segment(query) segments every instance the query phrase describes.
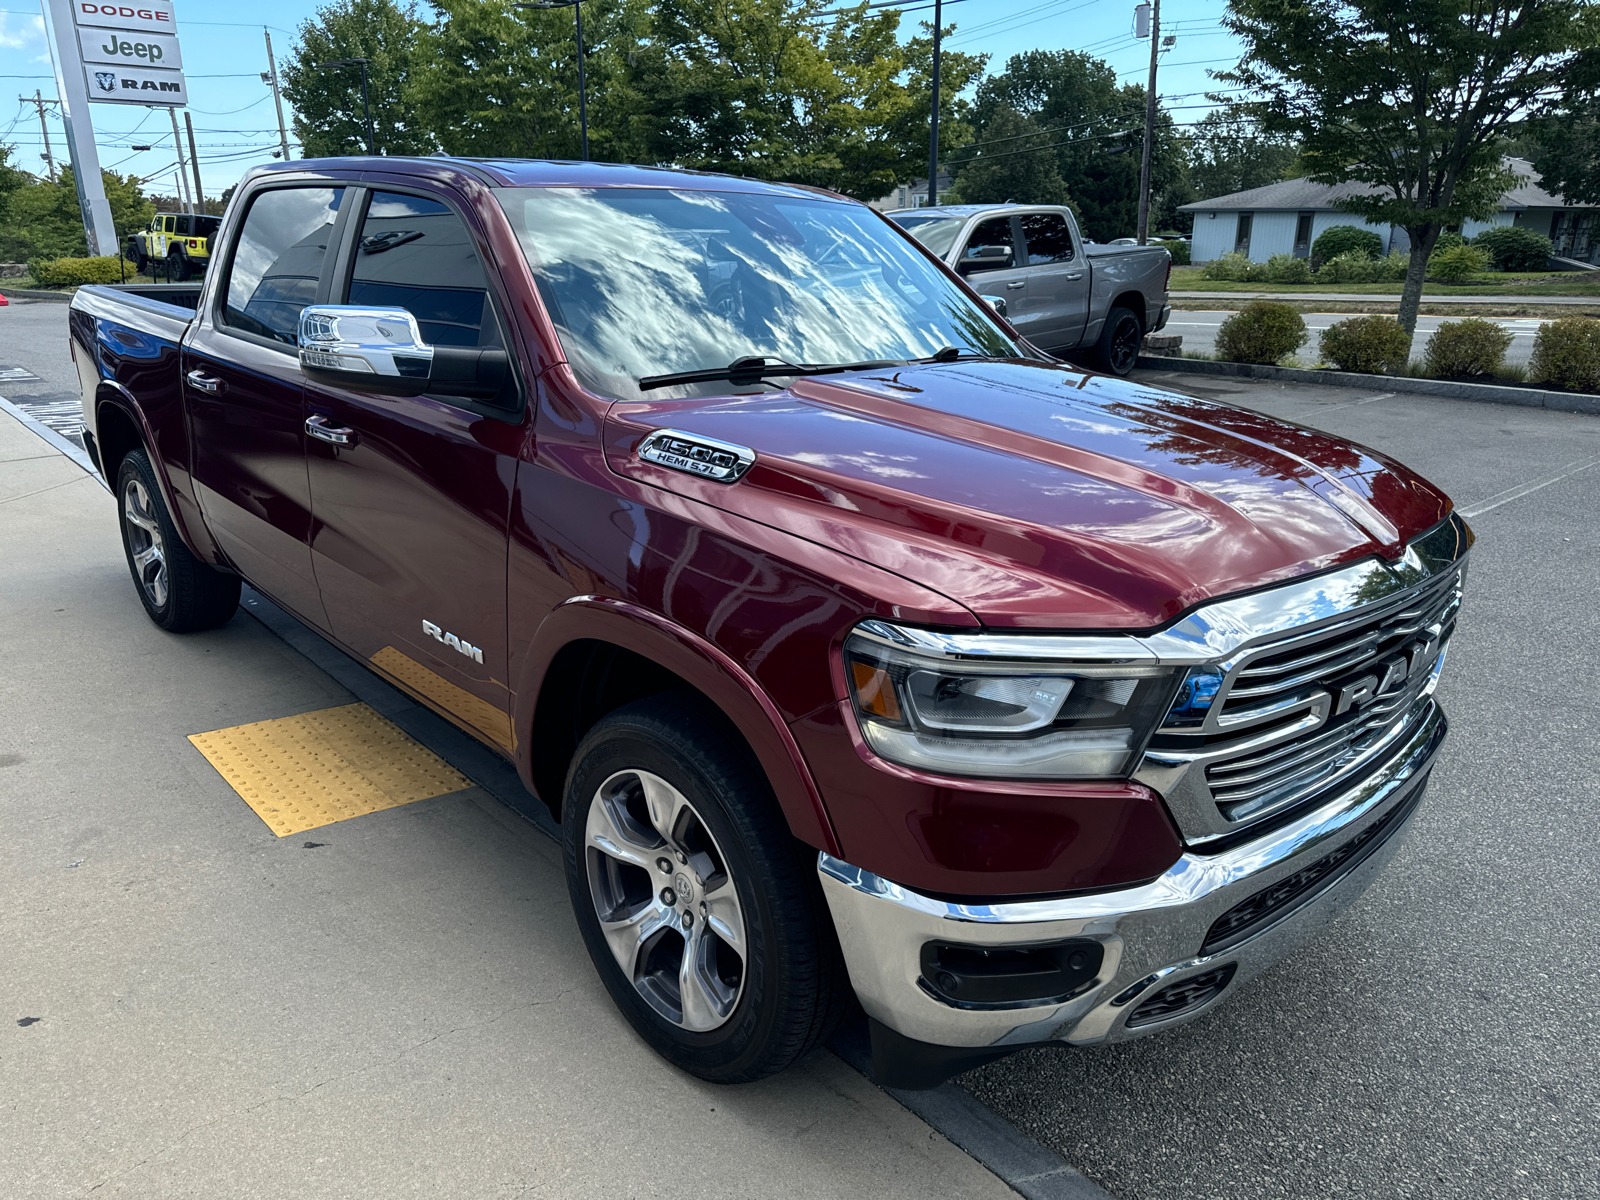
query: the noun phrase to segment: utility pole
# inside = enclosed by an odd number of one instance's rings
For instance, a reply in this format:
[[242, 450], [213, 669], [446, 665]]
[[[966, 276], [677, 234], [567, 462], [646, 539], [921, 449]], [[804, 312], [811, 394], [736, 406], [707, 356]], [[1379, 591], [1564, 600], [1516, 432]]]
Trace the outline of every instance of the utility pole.
[[275, 104], [282, 156], [285, 162], [289, 161], [290, 156], [284, 119], [278, 75], [269, 31], [264, 26], [263, 30], [270, 71], [262, 75], [263, 81], [270, 83]]
[[937, 205], [937, 183], [939, 148], [938, 130], [940, 103], [942, 40], [942, 0], [935, 0], [932, 71], [931, 82], [930, 139], [928, 189], [928, 206]]
[[1147, 89], [1144, 137], [1142, 152], [1137, 217], [1137, 241], [1139, 245], [1147, 245], [1154, 129], [1157, 106], [1157, 70], [1160, 47], [1160, 0], [1151, 0], [1150, 27], [1149, 34], [1151, 47]]
[[585, 67], [581, 7], [583, 0], [542, 0], [538, 2], [524, 2], [520, 0], [515, 6], [520, 8], [545, 10], [571, 7], [575, 10], [577, 59], [580, 111], [580, 136], [582, 161], [590, 161], [587, 122]]
[[185, 177], [187, 168], [179, 129], [176, 117], [176, 109], [168, 107], [171, 120], [175, 147], [177, 155], [178, 171], [177, 177], [181, 185], [179, 197], [188, 212], [192, 215], [194, 211], [193, 203], [189, 195]]
[[42, 101], [42, 92], [36, 89], [35, 98], [19, 97], [20, 102], [35, 105], [40, 119], [44, 145], [44, 157], [46, 161], [48, 177], [53, 184], [56, 178], [55, 166], [48, 125], [46, 118], [46, 108], [57, 101]]
[[190, 154], [190, 159], [193, 175], [196, 210], [199, 214], [205, 214], [205, 202], [202, 188], [199, 162], [191, 116], [186, 108], [185, 113], [185, 125]]

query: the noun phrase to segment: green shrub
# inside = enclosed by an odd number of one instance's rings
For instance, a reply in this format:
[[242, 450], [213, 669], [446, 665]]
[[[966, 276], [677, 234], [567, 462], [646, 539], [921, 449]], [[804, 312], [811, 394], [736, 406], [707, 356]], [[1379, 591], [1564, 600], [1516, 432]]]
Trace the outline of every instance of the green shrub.
[[1405, 279], [1410, 263], [1410, 251], [1397, 250], [1390, 253], [1378, 262], [1377, 280], [1384, 282], [1399, 282]]
[[1434, 252], [1466, 244], [1466, 240], [1460, 233], [1447, 231], [1439, 233], [1433, 249]]
[[1531, 381], [1571, 390], [1591, 393], [1600, 392], [1600, 320], [1586, 317], [1571, 317], [1545, 322], [1537, 333], [1528, 373]]
[[1297, 351], [1309, 338], [1302, 316], [1289, 304], [1264, 301], [1257, 301], [1248, 304], [1221, 325], [1215, 338], [1216, 355], [1220, 360], [1271, 365]]
[[1494, 374], [1502, 367], [1505, 355], [1513, 340], [1513, 334], [1492, 322], [1477, 318], [1442, 323], [1425, 345], [1425, 370], [1430, 376], [1448, 378]]
[[1308, 283], [1312, 279], [1308, 261], [1289, 254], [1278, 254], [1270, 257], [1264, 266], [1267, 280], [1274, 283], [1293, 284]]
[[1204, 279], [1237, 282], [1259, 282], [1265, 279], [1265, 264], [1252, 263], [1246, 255], [1236, 252], [1231, 252], [1206, 264], [1202, 273]]
[[1321, 356], [1343, 370], [1367, 373], [1392, 373], [1405, 368], [1409, 356], [1410, 340], [1394, 317], [1374, 315], [1350, 318], [1336, 323], [1322, 333], [1320, 341]]
[[1548, 269], [1548, 261], [1553, 253], [1553, 244], [1550, 238], [1530, 229], [1512, 226], [1499, 226], [1486, 230], [1473, 239], [1473, 244], [1487, 250], [1495, 267], [1504, 271], [1542, 271]]
[[1334, 256], [1323, 263], [1317, 273], [1317, 282], [1337, 284], [1377, 282], [1383, 269], [1382, 262], [1367, 256], [1359, 251], [1348, 251]]
[[126, 269], [118, 255], [102, 257], [82, 258], [61, 258], [50, 260], [36, 260], [30, 263], [30, 271], [36, 283], [44, 287], [58, 287], [90, 284], [121, 283]]
[[1311, 248], [1312, 258], [1320, 264], [1344, 254], [1357, 252], [1368, 258], [1377, 258], [1383, 254], [1383, 242], [1378, 234], [1368, 229], [1349, 225], [1336, 225], [1325, 229], [1314, 241]]
[[1472, 275], [1486, 271], [1490, 260], [1489, 251], [1461, 241], [1440, 249], [1436, 248], [1428, 261], [1428, 272], [1431, 277], [1446, 283], [1461, 283]]
[[1176, 266], [1191, 265], [1191, 248], [1189, 243], [1178, 239], [1158, 241], [1156, 244], [1168, 250], [1172, 257], [1173, 264]]

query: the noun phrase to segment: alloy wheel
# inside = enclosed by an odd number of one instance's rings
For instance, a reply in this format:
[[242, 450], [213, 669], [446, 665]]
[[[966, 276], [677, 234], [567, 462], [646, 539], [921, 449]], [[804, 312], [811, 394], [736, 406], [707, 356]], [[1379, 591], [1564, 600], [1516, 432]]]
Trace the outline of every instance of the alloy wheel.
[[132, 565], [136, 576], [151, 604], [158, 610], [166, 605], [168, 594], [168, 577], [165, 547], [158, 520], [154, 513], [149, 494], [140, 479], [128, 479], [123, 492], [123, 515]]
[[584, 853], [589, 889], [602, 932], [620, 968], [647, 1004], [664, 1019], [687, 1031], [705, 1034], [727, 1023], [738, 1003], [746, 977], [747, 929], [729, 863], [700, 814], [683, 794], [661, 777], [639, 769], [614, 773], [600, 785], [591, 800], [585, 828]]
[[1113, 332], [1110, 354], [1113, 368], [1117, 374], [1121, 375], [1132, 369], [1137, 360], [1142, 339], [1142, 332], [1138, 320], [1130, 315], [1120, 320]]

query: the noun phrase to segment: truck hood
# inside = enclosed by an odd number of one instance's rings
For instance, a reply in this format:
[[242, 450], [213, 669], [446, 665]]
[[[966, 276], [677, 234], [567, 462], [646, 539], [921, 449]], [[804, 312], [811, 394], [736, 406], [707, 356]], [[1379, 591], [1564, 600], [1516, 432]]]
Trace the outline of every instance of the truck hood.
[[[606, 458], [616, 472], [743, 515], [893, 571], [964, 605], [985, 625], [1058, 629], [1149, 629], [1208, 599], [1292, 578], [1368, 555], [1397, 557], [1408, 542], [1449, 515], [1446, 495], [1387, 457], [1330, 435], [1236, 408], [1054, 364], [1009, 360], [927, 365], [803, 379], [779, 393], [613, 405], [606, 422]], [[725, 485], [642, 460], [636, 452], [644, 436], [668, 428], [750, 447], [758, 458], [740, 482]]]

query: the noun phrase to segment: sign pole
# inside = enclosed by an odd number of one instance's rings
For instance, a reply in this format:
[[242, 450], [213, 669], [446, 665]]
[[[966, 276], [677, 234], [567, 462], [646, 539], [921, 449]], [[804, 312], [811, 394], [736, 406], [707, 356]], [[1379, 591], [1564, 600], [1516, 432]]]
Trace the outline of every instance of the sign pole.
[[190, 197], [187, 179], [187, 164], [182, 144], [182, 140], [176, 116], [176, 108], [169, 108], [177, 160], [180, 185], [177, 197], [184, 205], [185, 209], [192, 215], [195, 210]]
[[48, 0], [48, 13], [51, 30], [50, 45], [73, 175], [83, 221], [88, 251], [91, 256], [104, 256], [119, 253], [115, 226], [106, 196], [88, 107], [89, 101], [70, 0]]
[[189, 146], [190, 158], [194, 179], [194, 190], [197, 207], [197, 212], [203, 215], [205, 211], [205, 201], [202, 187], [199, 161], [191, 115], [186, 108], [185, 113], [185, 125]]

